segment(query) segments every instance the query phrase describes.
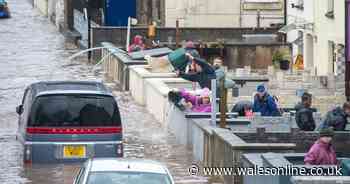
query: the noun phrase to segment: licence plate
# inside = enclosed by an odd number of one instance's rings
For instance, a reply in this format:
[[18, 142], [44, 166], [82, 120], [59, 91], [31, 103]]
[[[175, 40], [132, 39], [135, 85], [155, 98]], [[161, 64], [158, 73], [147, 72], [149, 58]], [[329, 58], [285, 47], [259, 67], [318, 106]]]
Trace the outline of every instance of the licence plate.
[[64, 158], [85, 158], [86, 156], [86, 147], [84, 146], [64, 146], [63, 153]]

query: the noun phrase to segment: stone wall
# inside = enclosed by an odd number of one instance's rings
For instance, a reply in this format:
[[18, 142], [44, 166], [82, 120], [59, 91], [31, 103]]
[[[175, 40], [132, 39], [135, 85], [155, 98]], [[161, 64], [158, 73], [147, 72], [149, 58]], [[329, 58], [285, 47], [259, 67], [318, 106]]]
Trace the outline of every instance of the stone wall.
[[45, 16], [49, 15], [48, 14], [48, 0], [34, 0], [34, 6], [38, 8], [41, 13]]
[[227, 56], [225, 59], [225, 63], [228, 67], [228, 69], [243, 68], [250, 65], [251, 69], [266, 69], [272, 65], [272, 54], [278, 50], [289, 50], [291, 54], [290, 45], [281, 43], [282, 44], [263, 44], [260, 43], [256, 44], [229, 44], [225, 45], [227, 49]]
[[[242, 40], [242, 34], [274, 34], [279, 30], [275, 29], [259, 29], [237, 28], [180, 28], [180, 40], [190, 40], [208, 42], [215, 42], [219, 40], [225, 40], [229, 41], [236, 40]], [[126, 27], [93, 27], [92, 29], [93, 41], [92, 45], [94, 46], [98, 45], [102, 42], [110, 42], [118, 46], [125, 46], [126, 42]], [[157, 28], [156, 32], [156, 36], [155, 40], [159, 40], [162, 42], [168, 42], [170, 39], [172, 43], [175, 42], [176, 30], [175, 28], [166, 28]], [[137, 35], [142, 35], [146, 36], [148, 28], [146, 27], [133, 27], [131, 33], [131, 37]]]
[[350, 177], [336, 176], [335, 177], [317, 176], [310, 177], [304, 176], [299, 176], [297, 177], [292, 177], [291, 180], [293, 184], [350, 184]]
[[[249, 132], [251, 133], [243, 132], [232, 132], [243, 140], [248, 143], [292, 143], [296, 144], [294, 151], [299, 152], [307, 152], [312, 145], [318, 138], [319, 135], [317, 131], [312, 132], [308, 132], [300, 131], [297, 129], [293, 129], [289, 132], [284, 131], [274, 132], [266, 132], [264, 128], [258, 128], [256, 132]], [[349, 148], [350, 141], [349, 137], [350, 133], [348, 132], [336, 132], [336, 135], [334, 136], [333, 143], [336, 149], [336, 151], [343, 155], [347, 155], [350, 151], [350, 146]]]
[[[273, 34], [277, 31], [274, 29], [258, 29], [256, 30], [239, 28], [241, 29], [219, 28], [187, 28], [185, 29], [181, 29], [180, 41], [188, 40], [208, 42], [216, 42], [220, 40], [226, 40], [224, 45], [226, 49], [224, 54], [225, 60], [225, 64], [230, 69], [247, 66], [250, 66], [254, 69], [265, 69], [272, 64], [272, 54], [277, 50], [290, 50], [290, 45], [278, 42], [278, 38], [269, 42], [247, 40], [243, 39], [243, 34]], [[121, 47], [125, 47], [126, 39], [126, 28], [121, 28], [99, 27], [94, 27], [92, 31], [93, 42], [92, 46], [99, 46], [101, 42], [110, 42]], [[174, 45], [176, 32], [175, 28], [158, 28], [156, 40], [160, 40], [161, 43], [166, 44]], [[131, 38], [135, 35], [147, 35], [147, 28], [133, 28], [132, 31]]]

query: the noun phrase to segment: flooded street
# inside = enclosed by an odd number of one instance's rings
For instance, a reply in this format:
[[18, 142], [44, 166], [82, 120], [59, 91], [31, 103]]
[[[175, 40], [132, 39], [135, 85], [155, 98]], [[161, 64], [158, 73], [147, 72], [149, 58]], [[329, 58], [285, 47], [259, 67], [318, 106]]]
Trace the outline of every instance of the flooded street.
[[[79, 51], [73, 46], [66, 43], [64, 38], [48, 20], [44, 17], [25, 0], [8, 0], [12, 15], [12, 19], [0, 19], [0, 109], [0, 184], [30, 183], [37, 184], [53, 184], [72, 183], [72, 178], [77, 170], [78, 165], [35, 165], [31, 167], [24, 167], [22, 163], [22, 148], [16, 140], [17, 120], [15, 108], [21, 101], [25, 87], [31, 83], [43, 80], [102, 80], [101, 75], [91, 71], [92, 67], [83, 57], [71, 62], [67, 60], [68, 57]], [[190, 177], [187, 170], [192, 163], [191, 153], [183, 146], [175, 143], [175, 138], [168, 132], [148, 113], [146, 109], [136, 104], [127, 92], [119, 92], [115, 86], [109, 85], [116, 89], [114, 93], [118, 101], [121, 112], [124, 127], [125, 157], [154, 159], [166, 163], [174, 177], [176, 183], [206, 183], [205, 178], [198, 178]]]

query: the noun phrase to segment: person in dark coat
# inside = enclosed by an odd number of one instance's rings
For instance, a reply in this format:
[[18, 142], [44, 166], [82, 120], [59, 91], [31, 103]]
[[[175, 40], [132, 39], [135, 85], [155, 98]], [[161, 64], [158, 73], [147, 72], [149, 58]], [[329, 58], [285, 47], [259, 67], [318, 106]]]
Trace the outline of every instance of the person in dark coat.
[[[225, 72], [223, 68], [223, 61], [222, 59], [218, 57], [219, 58], [215, 58], [213, 64], [214, 65], [213, 67], [215, 70], [217, 82], [216, 81], [217, 88], [216, 93], [218, 98], [220, 95], [220, 82], [225, 76]], [[231, 88], [232, 88], [236, 85], [235, 84], [232, 80], [225, 79], [224, 86], [226, 89]]]
[[236, 113], [238, 113], [238, 116], [246, 116], [251, 110], [252, 112], [253, 105], [251, 101], [240, 101], [236, 103], [233, 107], [231, 111], [231, 112]]
[[177, 71], [177, 76], [178, 76], [186, 80], [188, 80], [194, 82], [198, 82], [201, 88], [207, 88], [211, 89], [211, 81], [212, 79], [216, 79], [216, 76], [214, 68], [204, 60], [199, 58], [194, 57], [190, 54], [186, 53], [187, 57], [194, 63], [195, 72], [191, 73], [187, 73], [183, 71]]
[[307, 131], [311, 131], [315, 130], [316, 126], [313, 116], [313, 110], [311, 109], [312, 101], [312, 95], [308, 93], [304, 93], [301, 99], [302, 100], [299, 104], [295, 106], [296, 112], [295, 119], [297, 124], [300, 129], [300, 130]]
[[257, 86], [257, 93], [254, 97], [253, 111], [256, 112], [260, 112], [261, 114], [261, 116], [280, 116], [281, 114], [279, 110], [276, 102], [274, 98], [269, 94], [268, 93], [264, 85], [262, 84]]
[[200, 54], [199, 53], [196, 49], [194, 42], [190, 41], [187, 41], [185, 45], [185, 49], [187, 53], [191, 54], [192, 56], [196, 58], [200, 58]]
[[320, 133], [320, 137], [313, 145], [305, 156], [304, 161], [306, 165], [337, 165], [338, 163], [335, 150], [332, 145], [331, 142], [334, 135], [334, 132], [332, 128], [328, 128], [324, 129], [321, 129]]
[[323, 123], [323, 125], [321, 128], [333, 127], [335, 131], [349, 131], [350, 129], [349, 118], [350, 120], [350, 102], [345, 102], [343, 105], [343, 107], [338, 107], [334, 109], [327, 113], [325, 120]]

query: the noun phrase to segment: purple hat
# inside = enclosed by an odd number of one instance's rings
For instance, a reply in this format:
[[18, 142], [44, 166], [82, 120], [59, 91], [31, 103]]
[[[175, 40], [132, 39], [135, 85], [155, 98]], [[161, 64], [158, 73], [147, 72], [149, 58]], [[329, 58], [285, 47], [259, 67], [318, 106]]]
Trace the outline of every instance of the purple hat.
[[195, 48], [195, 44], [191, 41], [187, 41], [185, 45], [186, 50], [187, 49], [191, 49]]

